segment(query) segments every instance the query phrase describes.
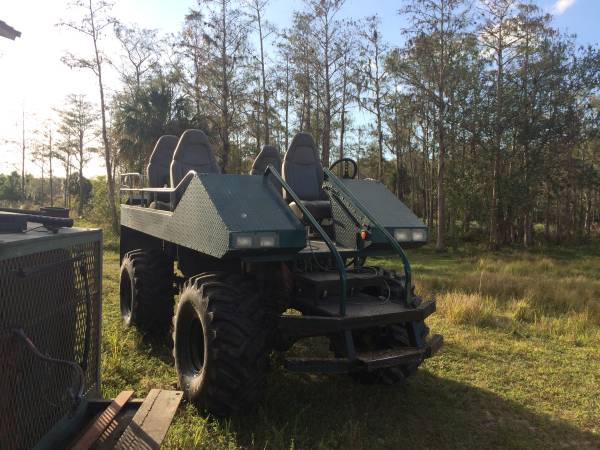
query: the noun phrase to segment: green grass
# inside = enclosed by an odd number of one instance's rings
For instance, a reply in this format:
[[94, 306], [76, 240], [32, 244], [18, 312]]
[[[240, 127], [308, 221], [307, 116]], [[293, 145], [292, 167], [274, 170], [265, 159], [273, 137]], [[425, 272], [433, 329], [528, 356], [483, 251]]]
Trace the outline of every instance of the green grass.
[[[287, 373], [281, 367], [281, 357], [274, 356], [265, 401], [251, 414], [226, 420], [200, 416], [191, 405], [183, 403], [167, 436], [165, 448], [257, 448], [342, 448], [363, 449], [386, 448], [488, 448], [575, 449], [600, 448], [600, 261], [593, 249], [560, 250], [528, 252], [512, 250], [489, 254], [471, 246], [441, 256], [427, 249], [410, 253], [419, 293], [438, 298], [438, 312], [427, 321], [433, 331], [444, 334], [445, 346], [436, 357], [426, 361], [417, 375], [404, 387], [361, 386], [344, 376], [312, 376]], [[104, 285], [102, 375], [104, 395], [109, 397], [132, 387], [140, 397], [153, 387], [176, 388], [176, 377], [169, 348], [145, 342], [135, 331], [122, 329], [118, 316], [118, 256], [111, 245], [104, 255]], [[396, 261], [382, 260], [383, 265], [398, 267]]]

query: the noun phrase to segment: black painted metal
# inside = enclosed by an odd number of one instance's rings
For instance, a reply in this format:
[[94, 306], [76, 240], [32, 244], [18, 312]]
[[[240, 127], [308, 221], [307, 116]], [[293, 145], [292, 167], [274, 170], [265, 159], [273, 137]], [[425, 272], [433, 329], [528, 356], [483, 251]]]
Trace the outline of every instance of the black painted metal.
[[442, 345], [444, 339], [439, 335], [433, 335], [426, 345], [420, 348], [409, 347], [370, 352], [364, 352], [356, 353], [355, 358], [314, 358], [298, 357], [286, 358], [285, 362], [285, 366], [288, 370], [296, 372], [338, 374], [367, 370], [368, 371], [414, 363], [419, 363], [425, 359], [433, 356]]
[[19, 212], [0, 212], [0, 222], [4, 221], [9, 222], [20, 221], [36, 223], [40, 224], [49, 229], [55, 230], [61, 227], [73, 227], [73, 220], [69, 218], [54, 217], [42, 214], [27, 214]]
[[278, 326], [280, 331], [287, 339], [295, 340], [305, 337], [319, 336], [338, 333], [348, 330], [393, 324], [403, 322], [422, 321], [434, 312], [436, 307], [435, 301], [425, 301], [415, 308], [408, 308], [395, 304], [388, 305], [380, 304], [374, 304], [352, 305], [351, 315], [347, 315], [343, 317], [333, 315], [335, 309], [333, 305], [319, 305], [314, 308], [315, 315], [281, 315]]

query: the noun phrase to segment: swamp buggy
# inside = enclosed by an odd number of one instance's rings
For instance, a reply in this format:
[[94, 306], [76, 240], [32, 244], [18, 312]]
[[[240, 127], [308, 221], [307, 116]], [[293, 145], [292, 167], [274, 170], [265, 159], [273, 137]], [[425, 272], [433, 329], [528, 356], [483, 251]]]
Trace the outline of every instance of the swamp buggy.
[[[317, 357], [287, 357], [287, 370], [317, 373], [349, 373], [362, 383], [396, 383], [413, 374], [424, 359], [429, 357], [443, 344], [441, 335], [430, 336], [424, 321], [435, 309], [435, 302], [416, 297], [411, 281], [411, 268], [403, 248], [422, 246], [427, 240], [426, 226], [380, 182], [357, 179], [357, 164], [351, 159], [338, 160], [329, 170], [322, 167], [314, 139], [307, 133], [296, 134], [282, 162], [275, 147], [264, 147], [256, 158], [250, 175], [221, 174], [206, 135], [200, 130], [186, 130], [181, 137], [163, 136], [158, 142], [148, 164], [146, 188], [140, 174], [124, 174], [122, 191], [128, 200], [121, 205], [120, 276], [120, 304], [123, 321], [147, 333], [173, 333], [173, 354], [180, 385], [186, 397], [200, 408], [222, 416], [245, 410], [261, 398], [271, 351], [287, 351], [299, 339], [321, 336], [329, 338], [331, 354]], [[402, 274], [365, 263], [369, 257], [399, 255], [404, 268]], [[179, 287], [179, 301], [173, 314], [175, 285]], [[341, 177], [334, 175], [334, 169], [343, 169]]]

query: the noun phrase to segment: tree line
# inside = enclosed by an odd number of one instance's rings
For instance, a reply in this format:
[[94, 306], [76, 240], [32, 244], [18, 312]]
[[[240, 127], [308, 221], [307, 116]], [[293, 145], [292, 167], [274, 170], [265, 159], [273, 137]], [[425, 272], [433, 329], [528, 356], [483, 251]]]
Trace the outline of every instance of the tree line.
[[[64, 54], [64, 63], [91, 72], [97, 81], [99, 101], [92, 103], [82, 96], [70, 95], [60, 113], [60, 148], [76, 161], [75, 172], [81, 178], [90, 146], [98, 147], [106, 166], [107, 194], [113, 227], [117, 228], [116, 175], [120, 169], [143, 171], [157, 138], [164, 134], [178, 134], [190, 127], [204, 129], [215, 148], [222, 171], [245, 174], [263, 144], [277, 144], [284, 151], [296, 131], [308, 131], [315, 137], [325, 167], [338, 158], [350, 156], [358, 160], [361, 176], [381, 180], [426, 221], [440, 251], [450, 239], [484, 239], [492, 249], [510, 243], [533, 244], [535, 239], [561, 241], [590, 238], [597, 231], [600, 218], [599, 123], [600, 52], [597, 47], [577, 47], [574, 36], [561, 33], [551, 25], [551, 17], [530, 1], [504, 0], [406, 0], [400, 3], [398, 22], [409, 24], [396, 30], [403, 44], [395, 47], [383, 38], [380, 17], [347, 18], [344, 0], [304, 0], [292, 14], [290, 27], [279, 28], [267, 20], [272, 0], [200, 0], [187, 12], [180, 31], [166, 35], [112, 18], [111, 4], [103, 0], [80, 0], [73, 5], [80, 19], [61, 24], [89, 41], [89, 55]], [[122, 54], [110, 57], [104, 52], [108, 38], [119, 42]], [[107, 86], [105, 74], [109, 68], [119, 71], [119, 85]]]

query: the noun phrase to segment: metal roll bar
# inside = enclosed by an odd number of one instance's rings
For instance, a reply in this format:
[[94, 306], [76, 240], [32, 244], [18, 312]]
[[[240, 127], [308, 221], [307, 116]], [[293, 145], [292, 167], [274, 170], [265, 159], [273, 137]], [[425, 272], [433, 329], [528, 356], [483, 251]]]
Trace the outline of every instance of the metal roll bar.
[[411, 296], [411, 268], [410, 263], [404, 251], [396, 239], [390, 234], [386, 228], [379, 224], [371, 214], [345, 185], [343, 182], [330, 171], [324, 167], [324, 172], [327, 179], [329, 181], [339, 190], [343, 192], [343, 194], [349, 198], [355, 208], [357, 208], [369, 221], [371, 225], [381, 233], [386, 238], [402, 260], [405, 277], [405, 296], [407, 303], [410, 302]]
[[305, 206], [297, 195], [285, 181], [274, 167], [269, 164], [266, 169], [264, 174], [265, 176], [272, 175], [294, 201], [302, 212], [304, 216], [310, 223], [323, 239], [334, 258], [336, 263], [336, 267], [340, 277], [340, 298], [339, 313], [343, 317], [346, 313], [347, 278], [345, 265], [343, 260], [335, 245], [331, 239], [323, 229], [318, 222]]

